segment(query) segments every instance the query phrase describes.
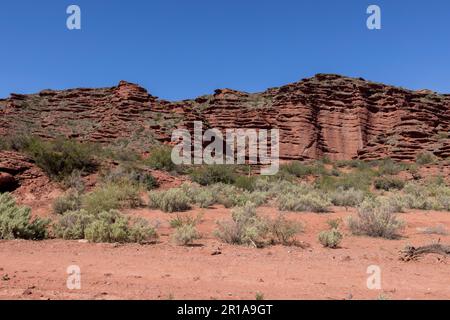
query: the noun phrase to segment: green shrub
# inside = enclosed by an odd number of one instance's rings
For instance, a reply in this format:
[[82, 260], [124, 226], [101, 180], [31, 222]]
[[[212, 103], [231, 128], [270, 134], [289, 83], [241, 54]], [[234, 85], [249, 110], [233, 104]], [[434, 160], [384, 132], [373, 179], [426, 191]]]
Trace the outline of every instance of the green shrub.
[[301, 212], [305, 211], [310, 212], [316, 212], [320, 213], [324, 212], [328, 212], [328, 208], [331, 204], [330, 200], [329, 200], [325, 194], [318, 192], [308, 192], [310, 193], [300, 194], [291, 193], [281, 194], [278, 198], [278, 209], [284, 211], [294, 211]]
[[137, 207], [142, 203], [139, 194], [139, 188], [127, 182], [123, 182], [117, 184], [109, 183], [98, 187], [91, 192], [83, 196], [82, 201], [82, 207], [90, 213], [96, 214], [105, 211], [129, 207], [133, 208]]
[[149, 207], [155, 209], [159, 209], [165, 212], [178, 212], [187, 210], [191, 208], [190, 203], [190, 199], [182, 188], [173, 188], [168, 190], [162, 191], [153, 191], [149, 192]]
[[76, 211], [80, 209], [81, 209], [82, 202], [81, 197], [78, 193], [79, 192], [69, 192], [69, 193], [63, 196], [57, 198], [53, 203], [53, 212], [57, 214], [62, 214], [68, 211]]
[[395, 189], [399, 190], [403, 189], [405, 185], [405, 181], [396, 178], [390, 177], [379, 177], [381, 178], [377, 178], [374, 182], [375, 189], [389, 191], [393, 189]]
[[227, 165], [205, 165], [194, 169], [191, 173], [191, 179], [192, 181], [204, 186], [218, 183], [231, 184], [235, 183], [235, 175], [231, 166]]
[[263, 205], [267, 201], [268, 193], [264, 192], [255, 191], [251, 192], [237, 188], [232, 185], [227, 185], [222, 183], [218, 183], [213, 185], [208, 188], [214, 196], [215, 202], [223, 205], [227, 208], [238, 206], [242, 206], [249, 202], [251, 202], [257, 206]]
[[321, 232], [318, 237], [319, 241], [324, 247], [333, 248], [338, 248], [340, 243], [341, 243], [343, 237], [339, 230], [335, 228], [332, 228], [334, 229], [323, 231]]
[[25, 151], [32, 142], [33, 141], [37, 139], [37, 138], [31, 136], [30, 134], [22, 132], [15, 132], [7, 136], [2, 137], [2, 145], [4, 150], [11, 150], [18, 151], [22, 152]]
[[241, 245], [250, 245], [256, 247], [263, 247], [266, 243], [266, 239], [269, 233], [269, 229], [265, 220], [259, 217], [256, 213], [256, 208], [254, 204], [248, 203], [243, 207], [236, 208], [232, 212], [232, 220], [224, 221], [217, 221], [218, 228], [215, 233], [218, 238], [227, 243]]
[[404, 191], [405, 194], [404, 199], [405, 206], [412, 209], [431, 210], [435, 210], [450, 211], [450, 188], [444, 184], [433, 183], [426, 185], [422, 185], [415, 182], [411, 182], [405, 185]]
[[280, 166], [280, 172], [300, 178], [305, 177], [311, 175], [324, 175], [328, 174], [328, 173], [324, 166], [324, 163], [320, 162], [317, 162], [313, 165], [304, 164], [298, 161], [293, 161], [289, 163]]
[[253, 190], [264, 192], [266, 192], [270, 191], [273, 187], [276, 182], [277, 184], [277, 181], [274, 181], [267, 177], [259, 177], [254, 181], [253, 186]]
[[338, 218], [334, 219], [328, 219], [327, 221], [328, 226], [329, 224], [330, 229], [338, 229], [342, 222], [342, 219]]
[[256, 184], [257, 177], [253, 176], [239, 176], [235, 178], [234, 185], [238, 188], [249, 191], [253, 191], [255, 187], [255, 182]]
[[203, 188], [193, 185], [185, 183], [181, 185], [181, 188], [185, 193], [187, 195], [191, 202], [197, 205], [201, 208], [207, 208], [216, 203], [216, 198], [212, 190], [208, 188]]
[[380, 237], [390, 239], [394, 239], [398, 237], [398, 233], [404, 226], [404, 222], [398, 219], [392, 207], [388, 204], [379, 202], [378, 200], [370, 199], [366, 199], [358, 208], [358, 215], [356, 218], [350, 217], [348, 221], [349, 227], [352, 233], [356, 235], [366, 235], [372, 237]]
[[94, 155], [94, 150], [92, 146], [87, 144], [77, 142], [73, 140], [68, 140], [61, 138], [59, 138], [53, 141], [45, 141], [33, 138], [25, 148], [26, 153], [31, 156], [37, 165], [41, 168], [51, 177], [60, 180], [62, 180], [76, 170], [90, 172], [95, 168]]
[[13, 197], [9, 193], [0, 194], [0, 239], [16, 239], [39, 240], [47, 238], [47, 226], [49, 225], [49, 221], [44, 219], [36, 218], [32, 220], [31, 215], [31, 208], [17, 206]]
[[145, 163], [152, 168], [159, 170], [172, 171], [176, 169], [176, 165], [173, 162], [171, 156], [172, 148], [168, 146], [163, 145], [153, 148], [150, 152], [150, 156], [146, 159]]
[[103, 158], [110, 159], [117, 161], [121, 163], [135, 163], [141, 161], [142, 157], [140, 153], [134, 148], [130, 144], [131, 142], [125, 139], [124, 140], [114, 141], [114, 143], [110, 144], [106, 147], [104, 147], [101, 151]]
[[365, 191], [369, 191], [371, 184], [372, 180], [376, 173], [373, 169], [370, 168], [366, 169], [359, 169], [355, 171], [347, 173], [343, 173], [337, 177], [335, 176], [322, 176], [315, 180], [315, 185], [317, 189], [328, 191], [333, 191], [339, 188], [346, 190], [352, 189]]
[[102, 181], [106, 183], [118, 183], [127, 182], [135, 185], [136, 186], [143, 187], [147, 190], [151, 190], [157, 188], [159, 185], [158, 181], [148, 172], [145, 170], [132, 165], [121, 165], [117, 167], [106, 172], [102, 174]]
[[407, 165], [395, 162], [392, 159], [388, 158], [382, 160], [378, 162], [379, 165], [378, 170], [381, 175], [396, 175], [400, 172], [407, 169]]
[[141, 244], [155, 241], [158, 237], [158, 235], [155, 228], [150, 225], [148, 221], [142, 218], [135, 218], [131, 220], [128, 231], [129, 235], [128, 236], [128, 241]]
[[191, 244], [196, 240], [201, 238], [201, 237], [194, 224], [184, 224], [178, 227], [177, 227], [175, 232], [172, 237], [175, 242], [179, 245], [187, 245]]
[[85, 182], [83, 180], [81, 172], [78, 170], [74, 170], [73, 172], [63, 179], [62, 183], [65, 188], [74, 190], [80, 194], [84, 192], [86, 188]]
[[424, 153], [419, 153], [416, 158], [416, 163], [420, 165], [424, 165], [431, 164], [435, 163], [437, 160], [436, 156], [430, 152], [422, 152]]
[[350, 207], [354, 207], [358, 205], [363, 201], [365, 197], [365, 193], [363, 191], [352, 188], [345, 190], [342, 188], [338, 188], [338, 189], [330, 193], [330, 199], [332, 203], [333, 204], [337, 206]]
[[203, 215], [202, 213], [201, 213], [194, 217], [190, 215], [178, 215], [177, 213], [176, 217], [171, 219], [169, 223], [172, 228], [176, 228], [181, 227], [181, 226], [190, 224], [191, 225], [196, 225], [202, 221]]
[[294, 237], [299, 233], [303, 231], [303, 227], [302, 224], [287, 220], [284, 215], [279, 214], [277, 218], [269, 222], [269, 226], [270, 232], [273, 238], [273, 243], [279, 243], [283, 245], [291, 245], [295, 242]]
[[85, 238], [85, 230], [88, 225], [95, 219], [95, 215], [91, 214], [84, 210], [79, 210], [77, 211], [67, 211], [63, 213], [57, 224], [54, 225], [54, 233], [56, 237], [61, 238], [67, 240], [76, 240]]
[[54, 232], [56, 236], [65, 239], [86, 239], [92, 242], [132, 242], [143, 243], [155, 240], [157, 236], [155, 229], [145, 220], [141, 218], [130, 219], [119, 212], [115, 210], [106, 211], [95, 214], [90, 213], [85, 210], [78, 210], [80, 211], [65, 212], [54, 227]]
[[346, 167], [355, 168], [361, 170], [366, 170], [370, 168], [372, 164], [366, 161], [355, 159], [351, 159], [353, 160], [342, 160], [336, 161], [335, 165], [339, 168]]

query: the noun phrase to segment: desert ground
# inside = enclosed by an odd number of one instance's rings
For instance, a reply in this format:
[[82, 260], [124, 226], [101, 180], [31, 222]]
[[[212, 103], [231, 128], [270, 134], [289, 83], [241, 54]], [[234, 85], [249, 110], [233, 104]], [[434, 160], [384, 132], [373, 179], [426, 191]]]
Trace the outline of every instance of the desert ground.
[[[143, 245], [133, 244], [97, 244], [80, 241], [55, 240], [33, 241], [17, 240], [0, 242], [0, 299], [15, 299], [254, 299], [257, 293], [262, 293], [265, 299], [328, 299], [337, 300], [362, 299], [450, 299], [449, 259], [443, 256], [431, 254], [414, 261], [405, 262], [400, 260], [399, 252], [407, 245], [425, 245], [435, 242], [450, 243], [450, 235], [426, 235], [417, 230], [439, 224], [450, 228], [450, 212], [420, 211], [414, 210], [401, 214], [401, 218], [407, 222], [407, 227], [399, 240], [376, 239], [362, 236], [353, 236], [344, 229], [344, 238], [338, 250], [323, 248], [317, 241], [317, 234], [326, 227], [326, 220], [332, 218], [344, 218], [355, 213], [355, 209], [333, 207], [331, 212], [326, 214], [308, 213], [287, 213], [289, 219], [301, 221], [305, 226], [304, 233], [298, 236], [299, 246], [273, 246], [260, 249], [224, 244], [211, 235], [216, 220], [230, 216], [230, 210], [219, 205], [207, 210], [193, 209], [185, 214], [196, 214], [200, 211], [205, 212], [198, 228], [204, 237], [190, 246], [179, 246], [173, 243], [169, 236], [172, 231], [168, 222], [170, 215], [159, 211], [144, 209], [129, 210], [125, 214], [140, 216], [159, 223], [160, 239], [154, 244]], [[78, 265], [81, 270], [81, 290], [69, 290], [65, 284], [69, 275], [65, 272], [70, 265]], [[368, 290], [366, 283], [368, 276], [367, 269], [371, 264], [381, 267], [381, 290]], [[276, 210], [269, 207], [261, 207], [259, 213], [269, 216], [274, 215]]]

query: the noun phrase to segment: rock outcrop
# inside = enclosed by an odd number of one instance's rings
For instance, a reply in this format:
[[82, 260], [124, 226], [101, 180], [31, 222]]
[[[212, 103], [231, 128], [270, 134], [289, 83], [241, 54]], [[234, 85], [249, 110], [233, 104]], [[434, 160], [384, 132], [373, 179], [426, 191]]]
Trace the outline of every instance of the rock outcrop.
[[171, 102], [159, 99], [137, 85], [122, 81], [117, 87], [97, 89], [74, 89], [62, 91], [45, 90], [33, 95], [12, 94], [7, 100], [0, 100], [0, 135], [26, 131], [47, 138], [63, 135], [82, 140], [115, 144], [129, 143], [142, 150], [149, 148], [156, 141], [169, 142], [173, 128], [192, 128], [194, 120], [203, 121], [205, 128], [257, 128], [264, 129], [279, 128], [281, 136], [280, 155], [283, 160], [303, 160], [327, 157], [333, 160], [358, 158], [367, 160], [388, 157], [398, 160], [414, 160], [418, 153], [428, 151], [441, 158], [450, 157], [450, 95], [442, 95], [427, 90], [413, 91], [358, 79], [332, 75], [321, 74], [299, 82], [253, 94], [227, 89], [216, 90], [214, 94], [177, 102]]
[[8, 151], [0, 151], [0, 192], [13, 192], [18, 191], [22, 194], [32, 195], [38, 198], [42, 195], [46, 195], [56, 188], [54, 183], [52, 183], [45, 173], [39, 168], [26, 156], [16, 152]]

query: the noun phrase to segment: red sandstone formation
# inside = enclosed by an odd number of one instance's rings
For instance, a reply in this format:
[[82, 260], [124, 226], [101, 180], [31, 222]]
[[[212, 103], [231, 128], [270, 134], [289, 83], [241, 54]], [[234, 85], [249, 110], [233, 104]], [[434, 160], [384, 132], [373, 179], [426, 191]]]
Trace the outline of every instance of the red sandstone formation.
[[51, 191], [56, 189], [56, 185], [50, 181], [46, 174], [39, 168], [27, 157], [16, 152], [6, 151], [0, 151], [0, 192], [9, 192], [16, 191], [21, 193], [16, 195], [20, 197], [23, 195], [29, 197], [40, 198], [40, 196], [49, 194]]
[[98, 89], [76, 89], [61, 91], [45, 90], [33, 95], [12, 94], [7, 100], [0, 100], [0, 135], [20, 131], [26, 131], [49, 138], [59, 135], [103, 143], [126, 144], [145, 150], [157, 140], [169, 142], [172, 129], [179, 127], [192, 128], [194, 119], [203, 121], [205, 127], [225, 128], [279, 128], [281, 133], [280, 155], [283, 160], [300, 159], [315, 159], [327, 156], [333, 160], [357, 158], [364, 159], [374, 159], [389, 157], [398, 160], [413, 160], [419, 152], [428, 151], [443, 159], [450, 156], [450, 95], [441, 95], [427, 90], [413, 91], [347, 77], [319, 74], [312, 78], [260, 93], [253, 94], [227, 89], [216, 90], [215, 94], [200, 97], [196, 99], [173, 102], [161, 100], [148, 94], [146, 90], [137, 85], [121, 81], [117, 87]]

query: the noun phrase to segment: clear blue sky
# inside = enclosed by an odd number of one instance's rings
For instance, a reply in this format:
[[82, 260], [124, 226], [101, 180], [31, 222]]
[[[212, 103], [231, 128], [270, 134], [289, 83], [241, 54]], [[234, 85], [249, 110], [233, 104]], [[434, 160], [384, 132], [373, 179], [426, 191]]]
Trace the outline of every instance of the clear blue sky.
[[[7, 97], [11, 92], [32, 93], [45, 88], [59, 89], [75, 87], [102, 87], [115, 85], [122, 79], [138, 83], [158, 97], [173, 100], [195, 97], [225, 87], [252, 92], [293, 82], [318, 73], [337, 73], [415, 89], [427, 88], [450, 94], [450, 0], [201, 0], [21, 0], [5, 1], [0, 3], [0, 97]], [[82, 12], [82, 31], [69, 31], [66, 27], [66, 7], [71, 4], [80, 5]], [[366, 10], [369, 4], [378, 4], [382, 10], [382, 31], [369, 31], [366, 27]]]

